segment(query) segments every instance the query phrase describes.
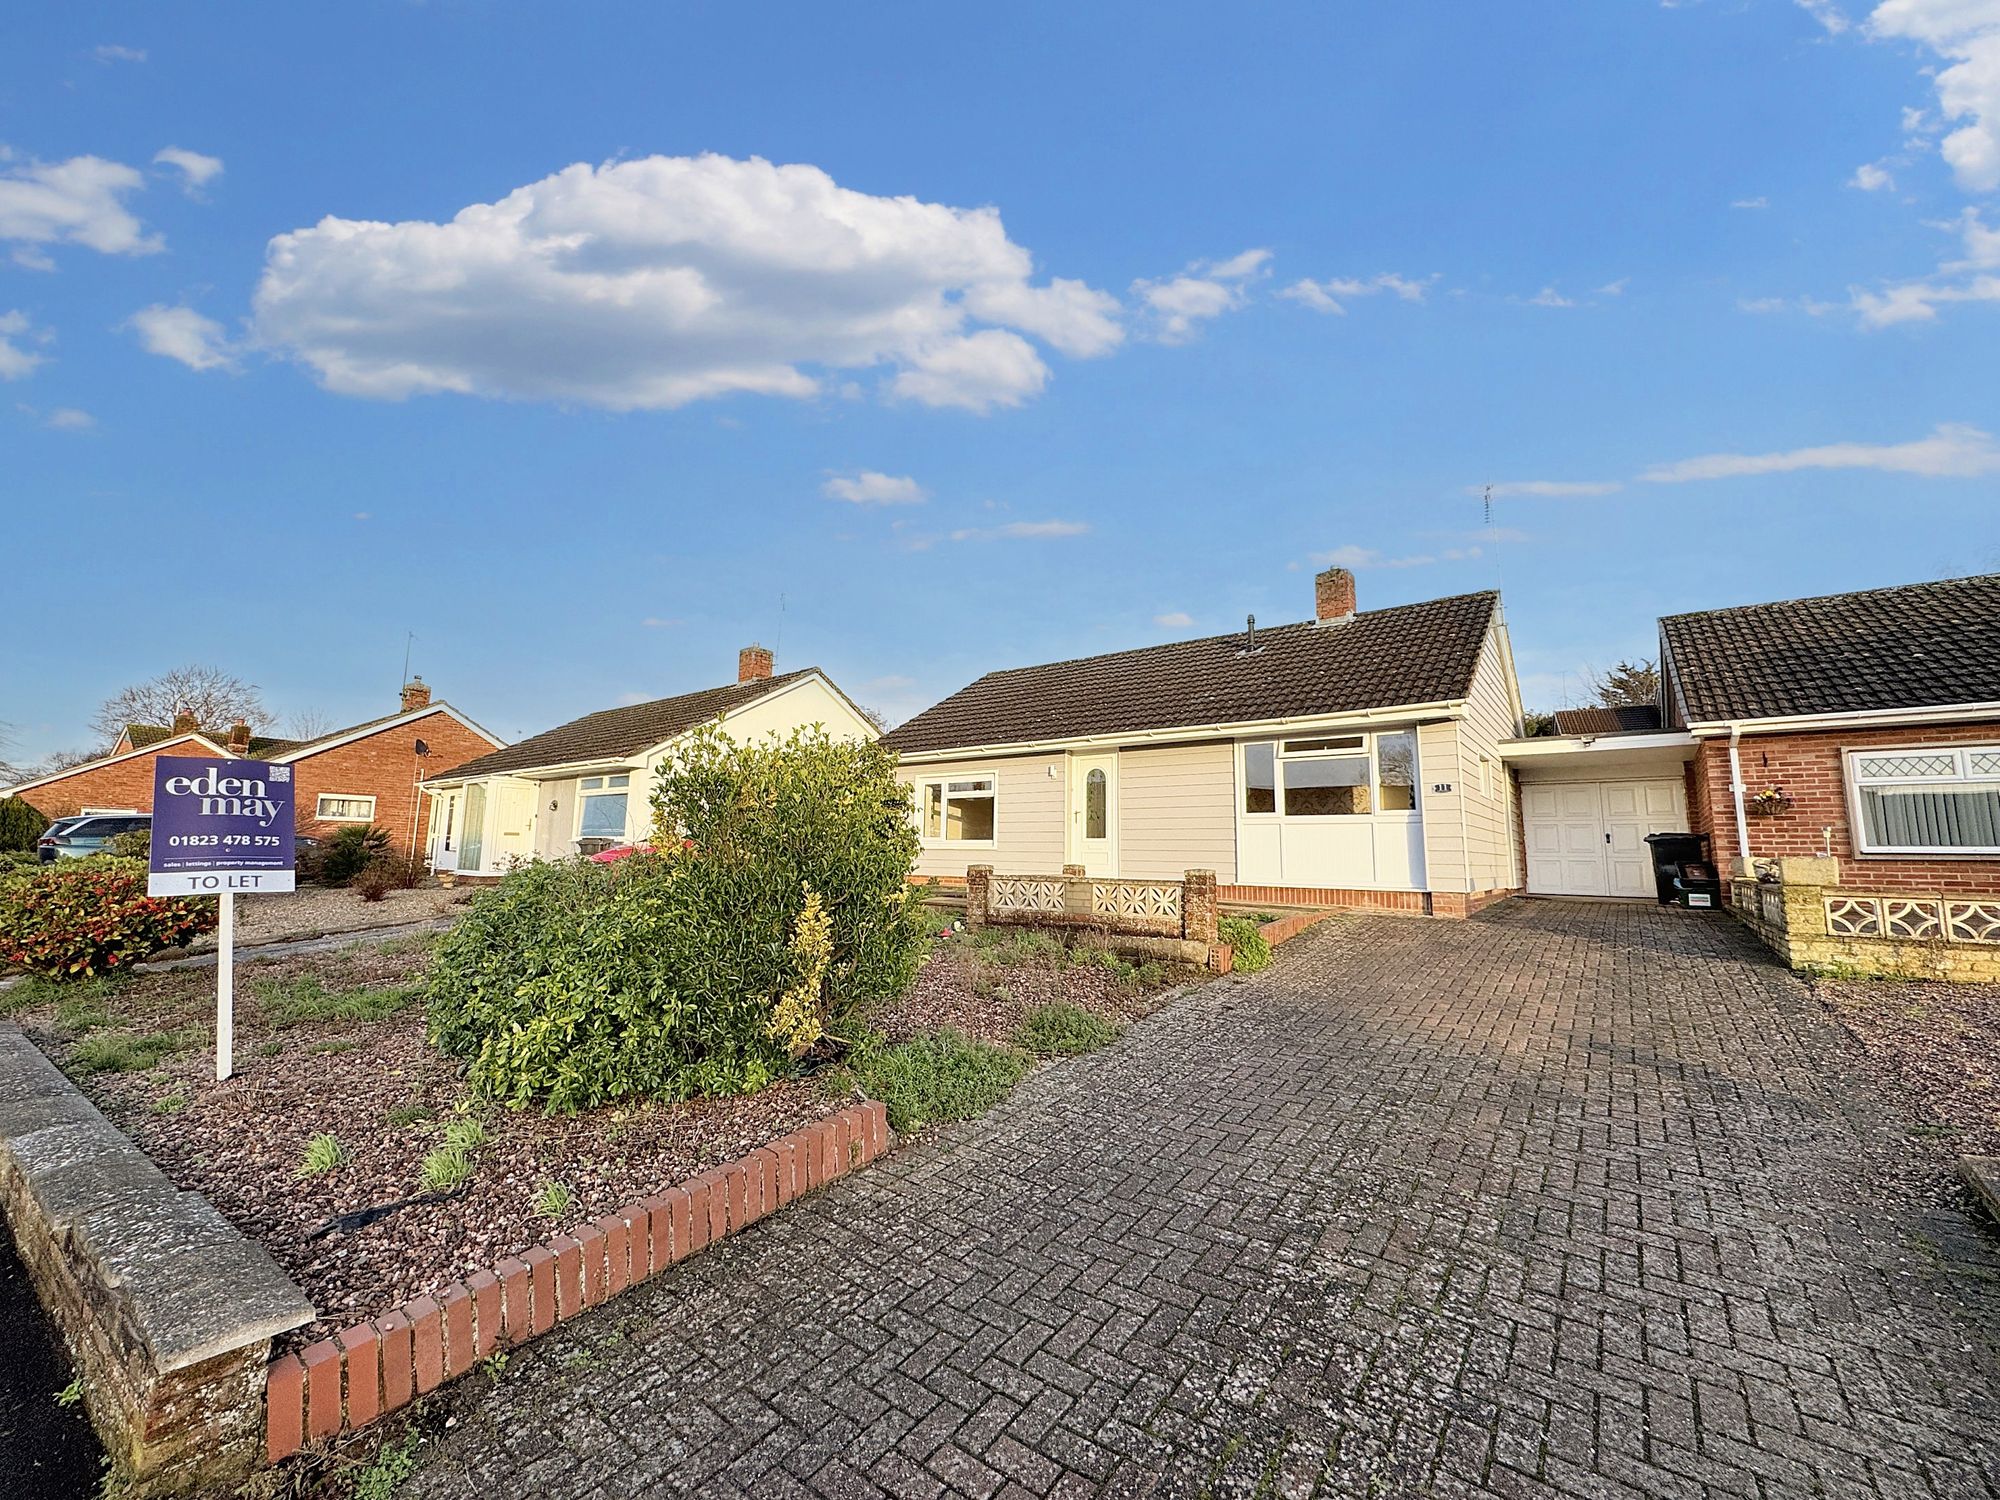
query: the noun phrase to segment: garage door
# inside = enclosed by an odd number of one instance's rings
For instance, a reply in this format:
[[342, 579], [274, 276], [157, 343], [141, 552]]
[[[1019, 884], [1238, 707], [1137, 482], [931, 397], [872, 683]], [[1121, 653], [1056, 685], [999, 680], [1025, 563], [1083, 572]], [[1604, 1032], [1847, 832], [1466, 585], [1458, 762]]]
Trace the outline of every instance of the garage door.
[[1648, 833], [1685, 830], [1687, 816], [1681, 780], [1554, 783], [1529, 783], [1522, 787], [1529, 893], [1643, 897], [1655, 894], [1649, 849], [1643, 840]]

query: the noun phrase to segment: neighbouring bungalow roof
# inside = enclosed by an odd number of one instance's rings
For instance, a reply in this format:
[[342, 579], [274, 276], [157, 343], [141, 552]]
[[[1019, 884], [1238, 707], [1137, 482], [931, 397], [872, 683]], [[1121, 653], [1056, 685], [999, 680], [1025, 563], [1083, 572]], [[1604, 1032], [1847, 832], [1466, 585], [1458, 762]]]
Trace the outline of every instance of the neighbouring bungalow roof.
[[456, 767], [438, 779], [454, 780], [510, 771], [584, 763], [636, 754], [818, 671], [807, 667], [790, 673], [592, 713]]
[[[124, 738], [134, 750], [143, 750], [176, 737], [176, 731], [169, 726], [129, 723], [125, 727]], [[253, 736], [248, 744], [250, 757], [261, 759], [294, 751], [312, 742], [303, 740]], [[201, 729], [196, 731], [226, 746], [229, 730], [223, 729]], [[349, 733], [362, 726], [351, 727], [323, 737], [330, 738]]]
[[1358, 613], [1345, 620], [1258, 628], [1253, 651], [1245, 651], [1245, 632], [990, 673], [890, 732], [883, 742], [901, 753], [917, 753], [1230, 723], [1248, 723], [1460, 700], [1467, 696], [1483, 643], [1498, 607], [1499, 595], [1489, 591]]
[[2000, 574], [1996, 574], [1669, 616], [1659, 622], [1675, 689], [1687, 723], [1701, 723], [1948, 706], [2000, 700]]
[[1656, 732], [1662, 727], [1662, 716], [1657, 704], [1559, 708], [1554, 714], [1557, 735], [1599, 736], [1610, 734]]

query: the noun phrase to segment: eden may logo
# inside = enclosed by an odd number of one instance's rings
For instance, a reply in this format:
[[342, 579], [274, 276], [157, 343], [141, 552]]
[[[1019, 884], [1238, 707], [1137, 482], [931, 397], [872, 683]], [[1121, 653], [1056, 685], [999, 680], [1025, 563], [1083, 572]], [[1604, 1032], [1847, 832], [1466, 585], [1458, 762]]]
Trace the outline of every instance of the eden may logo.
[[169, 796], [198, 798], [198, 815], [205, 817], [246, 817], [256, 819], [260, 827], [270, 827], [278, 815], [280, 804], [269, 795], [269, 788], [264, 780], [247, 777], [220, 776], [213, 765], [200, 775], [169, 777], [162, 787]]

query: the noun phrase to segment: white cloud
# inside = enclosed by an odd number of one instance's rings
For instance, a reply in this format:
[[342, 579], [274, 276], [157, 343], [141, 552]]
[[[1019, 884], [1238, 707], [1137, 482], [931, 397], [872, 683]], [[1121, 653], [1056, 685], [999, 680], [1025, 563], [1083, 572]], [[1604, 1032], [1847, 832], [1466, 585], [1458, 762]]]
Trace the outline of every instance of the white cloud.
[[203, 187], [225, 169], [221, 159], [170, 145], [156, 153], [153, 162], [175, 168], [183, 174], [183, 192], [195, 197]]
[[1598, 295], [1615, 298], [1623, 295], [1630, 283], [1630, 277], [1622, 277], [1601, 286], [1596, 290]]
[[1865, 163], [1856, 168], [1847, 185], [1866, 192], [1892, 190], [1896, 187], [1893, 175], [1885, 168], [1877, 164]]
[[1934, 72], [1934, 85], [1942, 120], [1957, 125], [1939, 142], [1939, 152], [1965, 190], [1985, 193], [2000, 188], [2000, 7], [1991, 0], [1883, 0], [1868, 17], [1867, 30], [1876, 39], [1908, 40], [1928, 49], [1949, 65]]
[[1963, 253], [1960, 259], [1945, 261], [1931, 277], [1889, 286], [1878, 292], [1852, 289], [1849, 302], [1866, 326], [1881, 327], [1897, 323], [1935, 320], [1939, 305], [2000, 301], [2000, 229], [1988, 229], [1976, 208], [1968, 208], [1956, 219], [1939, 226], [1958, 232]]
[[963, 528], [949, 532], [949, 539], [954, 542], [979, 542], [1014, 539], [1053, 539], [1073, 537], [1087, 533], [1090, 528], [1086, 523], [1066, 520], [1048, 520], [1029, 522], [1013, 522], [990, 528]]
[[851, 475], [830, 475], [822, 486], [822, 493], [831, 498], [861, 505], [899, 505], [920, 503], [928, 498], [927, 491], [909, 476], [892, 476], [876, 471], [863, 470]]
[[1479, 497], [1490, 491], [1493, 498], [1519, 497], [1576, 498], [1599, 496], [1619, 491], [1623, 486], [1618, 481], [1588, 482], [1531, 480], [1494, 483], [1490, 486], [1480, 485], [1467, 486], [1465, 493]]
[[1572, 308], [1577, 305], [1575, 301], [1562, 295], [1552, 285], [1543, 287], [1536, 295], [1526, 299], [1528, 305], [1547, 308]]
[[1153, 336], [1164, 344], [1184, 344], [1196, 336], [1199, 324], [1246, 305], [1249, 285], [1267, 275], [1271, 252], [1257, 247], [1220, 261], [1195, 261], [1179, 274], [1168, 278], [1135, 280], [1131, 288], [1153, 320]]
[[1390, 292], [1401, 300], [1419, 303], [1425, 300], [1430, 285], [1438, 279], [1436, 274], [1424, 279], [1414, 279], [1386, 271], [1368, 279], [1334, 278], [1318, 282], [1305, 278], [1289, 285], [1277, 294], [1320, 313], [1345, 314], [1344, 301]]
[[42, 246], [74, 242], [107, 254], [145, 255], [165, 248], [160, 236], [147, 233], [139, 220], [126, 208], [123, 199], [144, 186], [144, 176], [135, 168], [86, 154], [53, 164], [31, 160], [19, 165], [0, 165], [0, 241], [15, 242], [15, 261], [35, 269], [50, 269], [52, 264]]
[[21, 347], [14, 341], [23, 337], [32, 337], [35, 332], [27, 315], [18, 309], [0, 315], [0, 380], [18, 380], [30, 374], [43, 362], [43, 356]]
[[1845, 13], [1829, 0], [1796, 0], [1797, 5], [1809, 14], [1828, 34], [1839, 35], [1848, 31], [1852, 23]]
[[128, 322], [147, 352], [174, 359], [197, 371], [234, 367], [236, 354], [221, 324], [188, 307], [154, 304], [133, 314]]
[[1390, 557], [1375, 549], [1349, 544], [1324, 552], [1312, 554], [1310, 560], [1315, 567], [1343, 567], [1353, 570], [1376, 569], [1398, 569], [1433, 565], [1442, 562], [1466, 561], [1479, 558], [1484, 550], [1478, 546], [1446, 548], [1435, 552], [1396, 557]]
[[1766, 454], [1712, 454], [1657, 466], [1639, 475], [1642, 482], [1671, 483], [1811, 470], [1862, 469], [1933, 478], [1964, 478], [2000, 473], [2000, 447], [1987, 432], [1963, 424], [1941, 424], [1926, 438], [1899, 444], [1880, 445], [1846, 442]]
[[1767, 197], [1761, 196], [1734, 200], [1730, 207], [1741, 210], [1763, 210], [1769, 208], [1769, 201]]
[[95, 419], [90, 413], [74, 407], [61, 407], [50, 410], [42, 425], [49, 428], [66, 431], [81, 431], [95, 426]]
[[144, 63], [148, 55], [145, 50], [114, 44], [101, 44], [94, 48], [92, 55], [97, 62], [104, 64], [119, 62]]
[[1179, 629], [1191, 627], [1194, 623], [1193, 617], [1185, 611], [1174, 610], [1156, 614], [1153, 618], [1154, 625], [1164, 629]]
[[384, 400], [438, 392], [585, 403], [620, 410], [672, 407], [735, 392], [806, 399], [846, 384], [836, 372], [886, 370], [893, 394], [928, 404], [978, 409], [1017, 404], [1043, 389], [1050, 371], [1024, 332], [1068, 354], [1102, 354], [1119, 342], [1115, 300], [1073, 280], [1034, 286], [1031, 254], [1008, 238], [997, 210], [960, 208], [845, 189], [819, 168], [709, 155], [573, 165], [491, 203], [471, 204], [448, 221], [384, 223], [334, 218], [273, 238], [254, 303], [258, 341], [307, 365], [329, 391]]

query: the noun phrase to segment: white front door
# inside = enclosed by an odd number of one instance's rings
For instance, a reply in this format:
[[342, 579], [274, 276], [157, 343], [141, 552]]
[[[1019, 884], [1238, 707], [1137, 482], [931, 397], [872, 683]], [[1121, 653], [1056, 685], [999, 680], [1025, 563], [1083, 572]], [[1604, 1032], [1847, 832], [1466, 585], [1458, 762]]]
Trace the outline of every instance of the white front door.
[[1069, 862], [1081, 864], [1089, 875], [1107, 877], [1116, 875], [1117, 755], [1072, 756], [1070, 763], [1070, 811]]
[[1524, 833], [1528, 859], [1527, 888], [1530, 893], [1634, 897], [1652, 896], [1655, 890], [1650, 847], [1643, 842], [1648, 833], [1685, 830], [1687, 823], [1684, 788], [1679, 780], [1558, 783], [1528, 783], [1523, 786]]

